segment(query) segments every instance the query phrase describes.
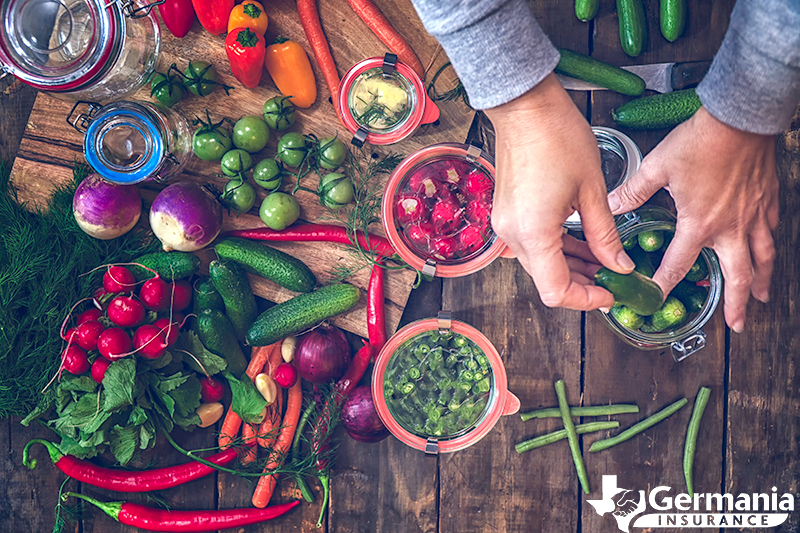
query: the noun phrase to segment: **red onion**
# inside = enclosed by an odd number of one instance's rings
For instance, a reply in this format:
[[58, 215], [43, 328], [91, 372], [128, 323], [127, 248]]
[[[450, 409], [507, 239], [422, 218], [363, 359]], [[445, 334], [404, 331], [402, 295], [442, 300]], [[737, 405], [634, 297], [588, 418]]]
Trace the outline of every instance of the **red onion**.
[[344, 373], [350, 361], [351, 357], [349, 344], [344, 334], [339, 328], [324, 323], [301, 337], [297, 345], [294, 360], [298, 373], [303, 379], [315, 384], [326, 383], [339, 379]]
[[362, 385], [355, 388], [345, 400], [341, 408], [341, 423], [347, 432], [353, 439], [361, 442], [370, 443], [378, 442], [384, 439], [389, 435], [389, 431], [381, 421], [374, 404], [370, 385]]
[[175, 250], [189, 252], [203, 248], [216, 238], [222, 228], [222, 211], [220, 205], [214, 197], [201, 186], [190, 182], [179, 182], [167, 187], [156, 196], [151, 207], [149, 219], [152, 230], [162, 244], [165, 251]]
[[93, 237], [103, 240], [109, 240], [120, 236], [131, 230], [139, 220], [141, 212], [141, 200], [136, 185], [119, 185], [106, 181], [96, 174], [90, 174], [81, 182], [76, 191], [73, 200], [73, 214], [78, 225], [84, 232]]

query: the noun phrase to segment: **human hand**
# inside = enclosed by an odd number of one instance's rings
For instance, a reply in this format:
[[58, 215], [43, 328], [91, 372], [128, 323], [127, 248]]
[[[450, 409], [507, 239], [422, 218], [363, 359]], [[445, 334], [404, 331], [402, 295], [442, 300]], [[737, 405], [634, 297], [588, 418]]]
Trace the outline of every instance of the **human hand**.
[[613, 214], [630, 211], [640, 206], [661, 187], [666, 188], [674, 199], [677, 212], [676, 232], [653, 279], [666, 294], [684, 277], [704, 246], [714, 249], [718, 257], [725, 282], [724, 289], [724, 312], [727, 324], [737, 333], [743, 331], [746, 307], [750, 294], [762, 302], [768, 301], [770, 281], [775, 254], [772, 232], [777, 228], [779, 215], [774, 136], [758, 135], [735, 129], [719, 121], [702, 108], [691, 119], [675, 128], [644, 160], [637, 174], [621, 187], [607, 196]]
[[[508, 103], [485, 111], [493, 124], [496, 135], [497, 180], [492, 211], [492, 227], [515, 254], [536, 285], [542, 302], [547, 306], [586, 310], [611, 307], [615, 300], [609, 291], [593, 285], [593, 271], [589, 263], [597, 262], [617, 272], [628, 273], [635, 267], [622, 248], [618, 232], [606, 201], [606, 188], [601, 169], [597, 141], [588, 124], [552, 73], [531, 91]], [[579, 211], [587, 244], [571, 238], [563, 238], [563, 223], [575, 210]]]

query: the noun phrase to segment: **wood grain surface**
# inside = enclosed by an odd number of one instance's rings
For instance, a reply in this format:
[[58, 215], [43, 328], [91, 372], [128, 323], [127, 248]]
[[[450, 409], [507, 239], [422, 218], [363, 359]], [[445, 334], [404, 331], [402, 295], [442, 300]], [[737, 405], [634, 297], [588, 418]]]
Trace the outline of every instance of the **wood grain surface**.
[[[48, 198], [54, 185], [70, 180], [75, 161], [83, 161], [83, 136], [66, 121], [73, 104], [40, 94], [31, 112], [12, 172], [12, 180], [21, 201], [39, 203]], [[236, 120], [245, 115], [260, 115], [265, 101], [279, 93], [265, 69], [259, 88], [246, 89], [232, 76], [224, 48], [224, 37], [211, 35], [196, 22], [187, 37], [176, 39], [162, 26], [162, 43], [157, 70], [165, 73], [173, 62], [182, 70], [193, 59], [210, 60], [219, 70], [221, 82], [234, 87], [228, 97], [220, 88], [206, 98], [188, 96], [172, 108], [190, 122], [208, 109], [214, 121], [226, 117]], [[369, 30], [345, 2], [322, 2], [319, 10], [341, 76], [361, 59], [384, 55], [388, 50]], [[363, 152], [356, 152], [358, 160], [365, 161], [375, 154], [393, 153], [405, 156], [422, 147], [441, 142], [461, 142], [466, 138], [474, 113], [460, 102], [439, 102], [441, 114], [436, 125], [422, 126], [412, 137], [389, 147], [368, 146]], [[409, 1], [378, 3], [401, 34], [409, 40], [425, 66], [435, 70], [447, 61], [435, 40], [426, 34]], [[332, 278], [337, 268], [352, 269], [364, 264], [343, 246], [320, 243], [284, 243], [275, 246], [305, 261], [321, 282]], [[307, 49], [318, 79], [317, 101], [309, 109], [299, 109], [296, 125], [291, 130], [323, 137], [336, 135], [347, 141], [353, 136], [339, 123], [311, 51]], [[280, 0], [268, 3], [267, 10], [270, 20], [266, 42], [271, 42], [280, 35], [305, 44], [306, 40], [293, 1]], [[391, 270], [386, 277], [387, 329], [395, 331], [416, 275], [412, 270]], [[215, 184], [221, 190], [228, 179], [220, 173], [219, 164], [192, 158], [181, 176], [171, 179]], [[258, 187], [256, 204], [249, 213], [238, 216], [224, 215], [223, 230], [265, 226], [258, 216], [258, 209], [267, 192]], [[331, 214], [321, 206], [316, 195], [300, 190], [296, 196], [301, 206], [301, 219], [310, 222], [329, 221]], [[332, 320], [341, 328], [366, 337], [365, 304], [363, 298], [358, 306]], [[256, 295], [274, 302], [283, 302], [295, 294], [267, 280], [250, 277]], [[275, 156], [279, 136], [273, 130], [268, 146], [254, 157], [254, 161]], [[147, 204], [164, 185], [146, 181], [139, 187]], [[363, 268], [347, 279], [364, 291], [369, 278], [369, 268]], [[316, 190], [319, 178], [313, 173], [302, 180], [303, 186]], [[148, 85], [134, 95], [133, 99], [150, 101]], [[207, 262], [213, 257], [213, 251], [207, 250], [198, 254]], [[441, 90], [445, 90], [453, 77], [444, 75]], [[376, 177], [376, 185], [388, 179], [388, 174]], [[373, 225], [372, 232], [384, 234], [380, 225]], [[84, 105], [77, 112], [88, 110]]]

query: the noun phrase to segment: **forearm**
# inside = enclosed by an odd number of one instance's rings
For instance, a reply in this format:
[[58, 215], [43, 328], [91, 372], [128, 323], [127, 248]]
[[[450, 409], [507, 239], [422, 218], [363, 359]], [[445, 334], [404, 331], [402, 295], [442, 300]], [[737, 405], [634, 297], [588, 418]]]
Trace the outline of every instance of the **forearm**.
[[738, 0], [731, 17], [731, 22], [723, 42], [706, 77], [697, 89], [704, 106], [714, 117], [728, 125], [741, 130], [761, 134], [778, 134], [787, 128], [800, 97], [800, 3], [795, 0]]
[[477, 109], [487, 109], [509, 102], [522, 95], [538, 84], [553, 70], [559, 59], [559, 54], [537, 23], [524, 0], [479, 0], [452, 2], [437, 0], [413, 0], [414, 5], [427, 31], [439, 41], [452, 63], [469, 96], [471, 105]]

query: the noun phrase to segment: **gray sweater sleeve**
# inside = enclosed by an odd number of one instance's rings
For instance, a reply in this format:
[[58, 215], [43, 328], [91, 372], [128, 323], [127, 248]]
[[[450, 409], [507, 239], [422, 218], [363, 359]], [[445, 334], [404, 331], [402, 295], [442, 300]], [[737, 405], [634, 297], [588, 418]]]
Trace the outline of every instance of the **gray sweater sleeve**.
[[477, 109], [487, 109], [506, 103], [520, 96], [536, 85], [554, 69], [559, 59], [559, 54], [536, 22], [525, 0], [413, 0], [414, 5], [427, 31], [439, 41], [450, 60], [469, 96], [471, 105]]
[[738, 0], [731, 16], [731, 21], [723, 42], [705, 78], [697, 90], [704, 107], [719, 120], [738, 129], [761, 134], [777, 134], [787, 129], [800, 97], [800, 0]]

